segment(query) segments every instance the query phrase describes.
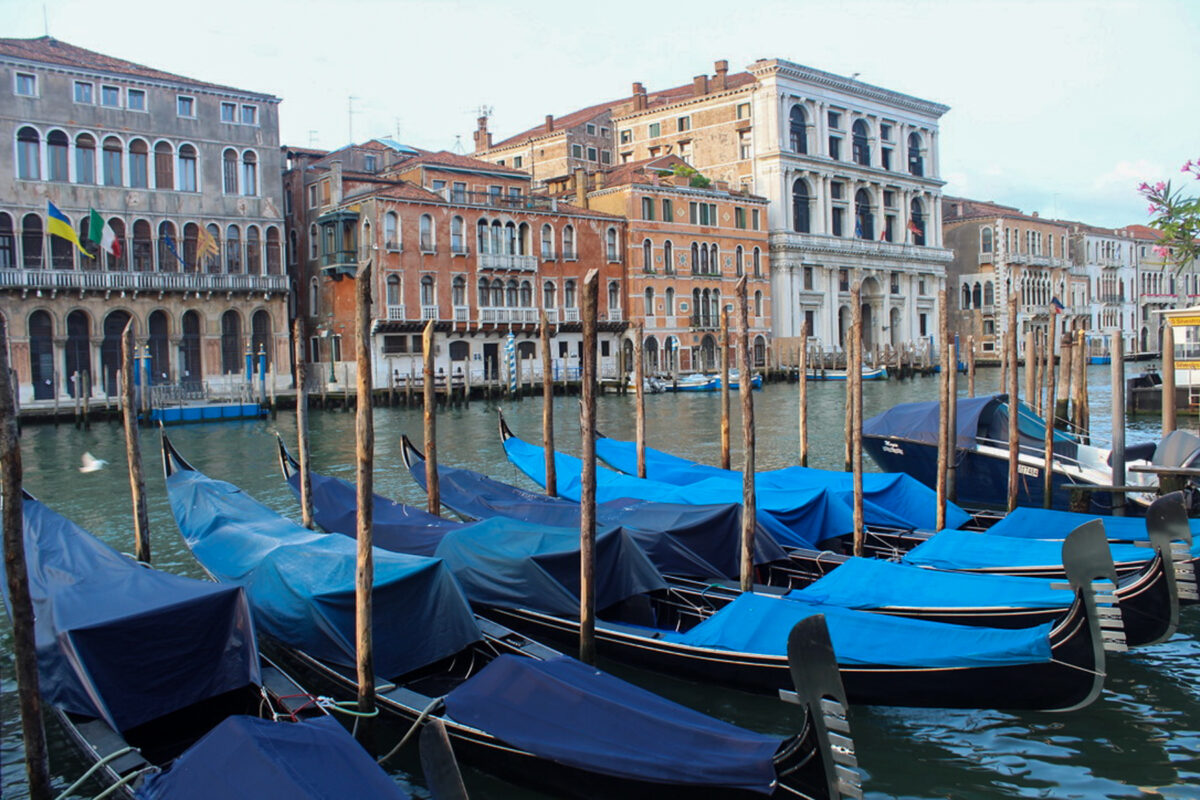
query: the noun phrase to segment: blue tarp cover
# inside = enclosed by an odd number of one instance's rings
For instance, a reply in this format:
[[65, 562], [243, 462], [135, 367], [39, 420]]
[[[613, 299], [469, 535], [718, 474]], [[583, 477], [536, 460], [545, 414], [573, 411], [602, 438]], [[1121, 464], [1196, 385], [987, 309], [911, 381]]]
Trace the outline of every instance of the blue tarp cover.
[[449, 715], [455, 720], [493, 733], [503, 740], [563, 764], [610, 775], [655, 782], [715, 788], [726, 787], [771, 794], [776, 778], [772, 757], [782, 742], [777, 738], [750, 732], [681, 706], [566, 657], [540, 661], [504, 655], [444, 698]]
[[[1145, 517], [1122, 517], [1112, 516], [1098, 517], [1084, 513], [1036, 508], [1018, 507], [984, 532], [988, 534], [1016, 538], [1051, 539], [1063, 539], [1078, 526], [1096, 519], [1103, 523], [1106, 537], [1111, 541], [1149, 541]], [[1191, 551], [1194, 556], [1200, 556], [1200, 519], [1189, 519], [1189, 526], [1193, 537]]]
[[[966, 531], [948, 530], [937, 534], [907, 553], [902, 560], [907, 563], [941, 569], [976, 569], [998, 567], [1023, 567], [1062, 564], [1062, 541], [1033, 539], [1017, 540], [1011, 537], [995, 536]], [[1132, 545], [1109, 544], [1115, 563], [1147, 561], [1153, 557], [1153, 550]]]
[[[373, 541], [376, 546], [388, 550], [416, 555], [432, 556], [444, 534], [462, 524], [430, 514], [415, 507], [394, 502], [379, 495], [373, 495]], [[355, 537], [357, 528], [357, 490], [353, 484], [336, 477], [326, 476], [310, 471], [312, 493], [313, 519], [322, 529]], [[298, 472], [288, 477], [288, 483], [298, 499], [300, 490], [300, 477]]]
[[[811, 547], [826, 539], [844, 535], [853, 531], [852, 493], [817, 487], [808, 489], [773, 489], [759, 492], [757, 498], [757, 522], [780, 544]], [[723, 478], [712, 478], [682, 487], [621, 474], [602, 468], [597, 470], [597, 501], [602, 502], [624, 498], [688, 504], [705, 503], [742, 503], [741, 483]], [[544, 451], [514, 437], [504, 441], [505, 450], [511, 461], [537, 483], [544, 485]], [[555, 454], [559, 494], [572, 499], [579, 499], [581, 462], [578, 458], [561, 453]], [[908, 529], [912, 527], [908, 520], [873, 502], [864, 501], [864, 515], [868, 523]], [[962, 524], [967, 519], [965, 514], [952, 524]]]
[[[25, 553], [35, 617], [35, 632], [41, 693], [47, 701], [70, 712], [105, 719], [113, 728], [123, 731], [208, 698], [260, 682], [259, 662], [249, 608], [243, 590], [147, 569], [104, 544], [73, 523], [35, 500], [26, 499], [23, 504]], [[3, 581], [6, 603], [8, 583]]]
[[293, 723], [273, 722], [246, 716], [229, 716], [176, 760], [168, 772], [150, 776], [135, 796], [141, 800], [256, 800], [287, 797], [291, 800], [341, 800], [345, 798], [370, 798], [374, 800], [403, 800], [408, 797], [336, 720], [326, 717]]
[[[197, 559], [222, 581], [244, 585], [259, 629], [317, 659], [344, 666], [355, 666], [355, 591], [356, 543], [347, 537], [314, 533], [264, 507], [235, 486], [191, 470], [176, 471], [166, 482], [176, 522]], [[459, 651], [482, 637], [464, 595], [445, 566], [436, 559], [398, 554], [376, 548], [374, 554], [373, 623], [375, 671], [384, 677], [396, 677]]]
[[[619, 498], [597, 505], [598, 524], [623, 528], [638, 544], [662, 573], [707, 578], [736, 578], [740, 573], [741, 505], [733, 503], [696, 505]], [[441, 502], [459, 513], [479, 519], [503, 516], [558, 527], [578, 527], [580, 519], [580, 507], [577, 501], [528, 492], [470, 470], [438, 465]], [[755, 564], [786, 560], [787, 555], [760, 523], [755, 541]], [[410, 472], [419, 485], [425, 486], [424, 461], [413, 465]]]
[[[865, 472], [863, 478], [865, 523], [892, 525], [895, 517], [903, 519], [909, 528], [935, 529], [936, 523], [936, 493], [907, 474]], [[755, 477], [757, 491], [825, 489], [843, 496], [853, 492], [853, 477], [851, 473], [794, 466], [780, 469], [758, 472]], [[646, 447], [646, 474], [649, 479], [679, 486], [694, 485], [714, 479], [731, 480], [741, 492], [742, 476], [740, 472], [694, 463], [682, 458]], [[616, 469], [629, 475], [636, 475], [636, 444], [601, 437], [596, 443], [598, 456]], [[947, 520], [952, 527], [963, 524], [970, 518], [963, 510], [952, 504], [947, 504]], [[886, 509], [887, 517], [873, 517], [875, 508]]]
[[[472, 602], [491, 606], [534, 609], [546, 613], [579, 618], [580, 542], [578, 529], [544, 527], [505, 518], [494, 518], [465, 525], [445, 535], [436, 553], [450, 569]], [[595, 547], [596, 606], [603, 609], [636, 595], [665, 588], [662, 578], [638, 546], [618, 528], [597, 531]]]
[[844, 665], [889, 665], [901, 667], [974, 667], [1047, 662], [1050, 658], [1049, 624], [1023, 629], [1008, 630], [938, 623], [803, 602], [790, 597], [744, 593], [727, 606], [687, 632], [665, 634], [663, 639], [693, 646], [785, 656], [788, 634], [799, 620], [815, 614], [824, 614], [838, 664]]
[[921, 567], [867, 558], [850, 558], [814, 583], [788, 595], [812, 602], [849, 608], [868, 609], [892, 606], [949, 608], [978, 607], [1056, 608], [1069, 606], [1074, 598], [1070, 590], [1052, 589], [1050, 580], [1003, 575], [977, 574], [925, 569]]

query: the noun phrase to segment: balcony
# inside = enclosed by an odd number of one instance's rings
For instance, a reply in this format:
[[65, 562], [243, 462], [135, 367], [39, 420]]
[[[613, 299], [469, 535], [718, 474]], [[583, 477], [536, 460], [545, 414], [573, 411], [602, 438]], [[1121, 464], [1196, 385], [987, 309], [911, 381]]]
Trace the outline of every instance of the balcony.
[[435, 320], [439, 319], [439, 305], [423, 305], [421, 307], [421, 321]]
[[285, 275], [260, 275], [209, 273], [184, 273], [6, 269], [0, 271], [0, 288], [38, 290], [169, 292], [282, 292], [287, 290], [288, 281]]
[[470, 316], [470, 310], [468, 306], [458, 305], [453, 307], [453, 318], [456, 323], [465, 323], [469, 322]]
[[478, 256], [478, 267], [482, 270], [514, 271], [527, 272], [535, 272], [537, 268], [537, 257], [530, 255], [481, 253]]
[[580, 320], [580, 315], [578, 307], [570, 307], [563, 309], [563, 322], [570, 323], [578, 323]]
[[943, 248], [823, 235], [788, 232], [770, 234], [771, 247], [825, 254], [835, 259], [850, 256], [874, 258], [893, 262], [898, 261], [922, 262], [928, 264], [945, 265], [951, 263], [953, 256], [952, 251]]
[[540, 320], [540, 310], [536, 308], [522, 307], [518, 308], [500, 307], [484, 307], [479, 309], [479, 324], [538, 324]]
[[608, 321], [613, 322], [620, 322], [624, 319], [621, 308], [611, 308], [608, 312]]
[[387, 305], [387, 321], [406, 321], [405, 305]]
[[720, 326], [719, 316], [695, 314], [690, 316], [689, 321], [689, 327], [695, 330], [717, 330]]
[[324, 272], [335, 275], [355, 275], [357, 270], [357, 252], [353, 250], [340, 250], [327, 253], [322, 253], [319, 257], [318, 261], [320, 269]]

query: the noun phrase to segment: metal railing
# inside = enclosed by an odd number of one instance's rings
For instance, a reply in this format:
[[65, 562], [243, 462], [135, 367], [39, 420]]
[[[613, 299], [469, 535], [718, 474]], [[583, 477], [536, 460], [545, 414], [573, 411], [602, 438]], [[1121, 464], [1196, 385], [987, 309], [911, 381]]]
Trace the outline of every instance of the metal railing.
[[478, 253], [478, 265], [480, 269], [511, 271], [523, 271], [532, 272], [537, 270], [537, 257], [530, 255], [486, 253]]
[[287, 290], [287, 277], [282, 275], [265, 275], [194, 273], [125, 272], [5, 269], [0, 271], [0, 288], [71, 290], [181, 291], [236, 291], [240, 292], [283, 291]]

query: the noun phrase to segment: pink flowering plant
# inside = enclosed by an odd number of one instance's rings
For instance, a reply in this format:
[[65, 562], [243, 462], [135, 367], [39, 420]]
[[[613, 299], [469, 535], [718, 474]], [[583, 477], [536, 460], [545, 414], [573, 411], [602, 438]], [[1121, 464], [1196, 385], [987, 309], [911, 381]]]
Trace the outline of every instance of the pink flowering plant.
[[[1173, 265], [1177, 273], [1200, 257], [1200, 196], [1188, 196], [1182, 187], [1174, 188], [1170, 181], [1160, 182], [1153, 184], [1143, 182], [1137, 188], [1148, 202], [1148, 212], [1151, 218], [1149, 226], [1160, 232], [1160, 239], [1153, 248], [1154, 254]], [[1200, 181], [1200, 157], [1194, 161], [1190, 160], [1181, 167], [1180, 172]]]

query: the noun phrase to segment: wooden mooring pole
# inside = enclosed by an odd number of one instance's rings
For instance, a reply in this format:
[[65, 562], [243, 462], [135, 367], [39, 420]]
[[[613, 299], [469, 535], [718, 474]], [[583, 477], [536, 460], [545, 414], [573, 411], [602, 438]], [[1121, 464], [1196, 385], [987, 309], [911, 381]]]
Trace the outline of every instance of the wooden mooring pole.
[[950, 359], [950, 367], [948, 371], [946, 392], [947, 402], [947, 443], [948, 447], [947, 478], [947, 496], [948, 502], [957, 502], [957, 417], [958, 369], [959, 357], [957, 339], [952, 337], [947, 343], [951, 350]]
[[1070, 405], [1074, 371], [1073, 364], [1073, 336], [1064, 321], [1064, 330], [1060, 340], [1061, 346], [1061, 356], [1058, 376], [1061, 389], [1061, 399], [1057, 400], [1054, 413], [1056, 427], [1060, 427], [1064, 430], [1071, 430]]
[[1164, 437], [1176, 429], [1176, 394], [1174, 344], [1174, 334], [1172, 326], [1168, 323], [1164, 327], [1162, 331], [1162, 366], [1161, 373], [1162, 433]]
[[856, 272], [851, 292], [852, 313], [851, 342], [855, 369], [847, 376], [851, 387], [852, 413], [850, 442], [852, 455], [853, 517], [853, 555], [860, 557], [864, 555], [865, 533], [863, 499], [862, 424], [863, 420], [862, 399], [862, 370], [863, 362], [861, 281]]
[[939, 410], [938, 445], [936, 472], [936, 517], [935, 528], [939, 531], [945, 528], [948, 493], [947, 477], [949, 460], [949, 405], [950, 401], [948, 389], [950, 352], [951, 348], [948, 341], [949, 331], [947, 304], [947, 290], [941, 289], [938, 296], [939, 310], [939, 337], [941, 349], [941, 369], [938, 386]]
[[13, 632], [13, 649], [29, 797], [33, 800], [48, 800], [52, 797], [46, 734], [42, 715], [35, 635], [35, 624], [24, 545], [22, 484], [23, 470], [16, 420], [16, 409], [8, 359], [8, 335], [5, 320], [0, 316], [0, 375], [4, 376], [0, 386], [0, 489], [3, 499], [2, 519], [5, 571], [9, 597], [9, 609]]
[[373, 454], [374, 448], [373, 409], [369, 399], [372, 391], [371, 360], [371, 261], [360, 266], [356, 279], [356, 334], [355, 338], [358, 399], [355, 423], [357, 463], [356, 474], [357, 498], [356, 616], [357, 689], [358, 711], [369, 715], [375, 708], [375, 680], [373, 662], [373, 608], [372, 597], [374, 578], [373, 551]]
[[436, 399], [434, 379], [434, 320], [430, 319], [425, 325], [422, 335], [423, 357], [423, 420], [427, 496], [427, 511], [434, 515], [440, 515], [440, 485], [437, 467], [436, 424]]
[[741, 526], [740, 584], [743, 592], [751, 592], [754, 581], [754, 564], [755, 536], [757, 527], [755, 474], [756, 470], [756, 446], [752, 381], [753, 367], [753, 348], [749, 324], [747, 278], [744, 274], [734, 285], [738, 303], [739, 325], [741, 336], [738, 349], [740, 366], [739, 385], [742, 415], [743, 447], [743, 504]]
[[1018, 293], [1012, 292], [1009, 297], [1008, 306], [1008, 329], [1006, 333], [1006, 350], [1011, 367], [1008, 377], [1009, 422], [1008, 449], [1009, 462], [1008, 467], [1008, 475], [1007, 510], [1011, 512], [1016, 508], [1019, 485], [1018, 471], [1019, 459], [1019, 383], [1017, 377], [1017, 321]]
[[637, 477], [646, 478], [646, 461], [645, 457], [646, 439], [644, 353], [644, 328], [640, 322], [635, 325], [634, 333], [636, 340], [634, 346], [635, 412], [635, 436]]
[[[1125, 397], [1124, 341], [1121, 330], [1114, 328], [1110, 336], [1112, 410], [1112, 435], [1110, 459], [1112, 486], [1124, 486], [1126, 481], [1125, 439], [1126, 441]], [[1112, 495], [1112, 513], [1116, 516], [1124, 516], [1126, 511], [1125, 494], [1115, 491]]]
[[1053, 447], [1055, 424], [1054, 414], [1057, 408], [1057, 386], [1055, 364], [1055, 343], [1057, 339], [1056, 324], [1056, 313], [1052, 312], [1047, 337], [1047, 377], [1049, 382], [1046, 403], [1047, 414], [1044, 435], [1043, 508], [1051, 509], [1053, 499], [1053, 471], [1050, 467], [1053, 459]]
[[540, 336], [541, 342], [543, 414], [542, 412], [543, 444], [545, 451], [545, 489], [547, 496], [557, 497], [556, 467], [554, 441], [552, 359], [550, 345], [551, 340], [546, 312], [543, 308], [540, 313]]
[[975, 397], [975, 372], [976, 368], [975, 347], [974, 336], [968, 336], [967, 341], [968, 392], [967, 393], [969, 398]]
[[721, 454], [721, 468], [726, 470], [730, 469], [731, 460], [730, 453], [730, 393], [729, 389], [730, 375], [729, 350], [730, 344], [729, 319], [728, 309], [723, 307], [721, 311], [720, 322], [720, 336], [719, 340], [721, 349], [720, 367], [721, 371], [720, 403], [721, 409], [720, 432]]
[[846, 377], [845, 396], [844, 429], [846, 433], [844, 451], [844, 471], [849, 473], [852, 469], [852, 436], [853, 414], [853, 385], [852, 376], [856, 371], [861, 373], [861, 368], [854, 363], [854, 349], [851, 341], [852, 333], [848, 329], [843, 348], [845, 356]]
[[1075, 361], [1074, 365], [1075, 373], [1075, 424], [1077, 433], [1081, 436], [1084, 443], [1088, 443], [1089, 415], [1087, 392], [1087, 372], [1088, 360], [1086, 331], [1082, 329], [1076, 332]]
[[133, 379], [135, 367], [135, 348], [132, 323], [131, 319], [127, 324], [122, 335], [122, 359], [121, 382], [124, 430], [132, 499], [135, 542], [135, 557], [140, 562], [149, 564], [151, 560], [150, 534], [138, 429], [138, 411], [135, 403]]
[[1024, 374], [1025, 380], [1025, 401], [1036, 409], [1037, 372], [1036, 343], [1036, 334], [1032, 326], [1025, 334], [1024, 351], [1025, 370]]
[[306, 528], [313, 528], [313, 518], [308, 429], [308, 404], [306, 380], [304, 321], [303, 316], [297, 316], [294, 325], [294, 350], [296, 393], [296, 418], [298, 446], [300, 495], [302, 523]]
[[596, 455], [595, 444], [596, 422], [596, 377], [598, 282], [598, 269], [592, 268], [585, 276], [582, 289], [582, 310], [583, 346], [581, 370], [581, 429], [582, 443], [580, 538], [580, 627], [579, 660], [587, 664], [594, 664], [596, 655], [595, 628], [596, 599], [594, 582], [596, 519]]
[[807, 392], [807, 383], [806, 374], [807, 370], [808, 342], [809, 333], [807, 320], [802, 327], [801, 346], [798, 352], [798, 411], [799, 465], [807, 468], [808, 456]]

